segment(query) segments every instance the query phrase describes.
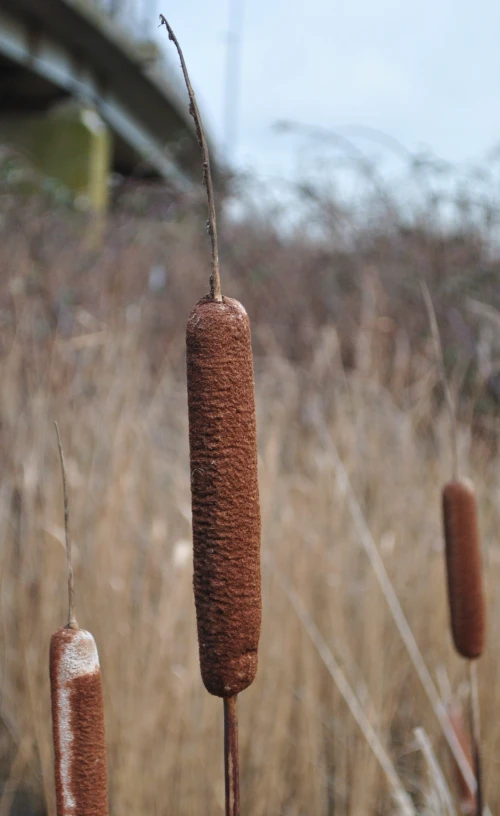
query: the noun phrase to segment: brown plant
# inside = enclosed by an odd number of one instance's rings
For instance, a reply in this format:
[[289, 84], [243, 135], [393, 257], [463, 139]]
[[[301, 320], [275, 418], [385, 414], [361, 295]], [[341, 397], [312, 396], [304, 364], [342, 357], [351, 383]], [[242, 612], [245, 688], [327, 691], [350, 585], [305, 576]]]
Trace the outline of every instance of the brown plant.
[[454, 645], [460, 655], [471, 660], [479, 658], [484, 650], [486, 621], [481, 552], [479, 536], [475, 491], [472, 482], [463, 480], [446, 483], [442, 493], [444, 530], [450, 616]]

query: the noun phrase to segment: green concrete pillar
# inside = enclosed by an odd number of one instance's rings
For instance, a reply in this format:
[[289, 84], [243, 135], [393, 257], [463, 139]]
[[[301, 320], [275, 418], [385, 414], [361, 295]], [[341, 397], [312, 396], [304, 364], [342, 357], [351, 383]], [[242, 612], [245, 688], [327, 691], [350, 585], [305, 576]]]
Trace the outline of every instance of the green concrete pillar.
[[55, 179], [71, 192], [78, 207], [97, 215], [105, 212], [108, 204], [109, 177], [111, 170], [111, 135], [106, 125], [96, 110], [90, 107], [82, 107], [70, 103], [44, 115], [15, 115], [0, 116], [0, 143], [7, 143], [24, 154], [44, 176]]

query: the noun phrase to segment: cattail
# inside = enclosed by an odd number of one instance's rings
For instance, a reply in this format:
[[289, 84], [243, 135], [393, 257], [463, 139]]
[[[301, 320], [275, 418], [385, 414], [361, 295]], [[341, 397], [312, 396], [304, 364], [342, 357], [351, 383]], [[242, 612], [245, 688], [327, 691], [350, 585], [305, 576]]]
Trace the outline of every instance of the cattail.
[[255, 405], [250, 327], [246, 311], [236, 300], [221, 297], [215, 204], [208, 146], [196, 100], [180, 45], [168, 21], [160, 14], [160, 23], [165, 26], [178, 52], [189, 98], [189, 110], [194, 119], [203, 162], [203, 177], [208, 199], [208, 228], [212, 252], [212, 274], [210, 280], [210, 294], [197, 303], [189, 317], [186, 331], [188, 400], [194, 557], [194, 587], [202, 681], [210, 693], [223, 698], [224, 718], [224, 756], [226, 799], [226, 816], [239, 816], [239, 773], [237, 695], [251, 684], [257, 671], [257, 652], [261, 625], [260, 517], [258, 483]]
[[64, 492], [64, 510], [68, 574], [69, 616], [68, 625], [56, 631], [52, 636], [50, 646], [50, 671], [57, 816], [108, 816], [107, 771], [103, 696], [99, 660], [95, 641], [90, 633], [78, 627], [75, 614], [74, 589], [69, 522], [69, 508], [64, 457], [57, 423], [56, 425]]
[[81, 629], [61, 628], [51, 637], [50, 652], [50, 670], [57, 812], [58, 816], [108, 816], [106, 751], [102, 686], [98, 655], [95, 642], [91, 634]]
[[442, 498], [449, 603], [452, 634], [456, 650], [465, 658], [476, 659], [482, 654], [485, 641], [485, 605], [476, 501], [474, 488], [471, 482], [467, 480], [450, 481], [443, 489]]
[[459, 478], [459, 459], [457, 426], [454, 402], [446, 375], [443, 351], [435, 312], [428, 287], [422, 282], [422, 290], [428, 313], [431, 331], [435, 348], [437, 365], [450, 419], [450, 435], [452, 459], [452, 481], [445, 485], [442, 492], [442, 505], [449, 605], [452, 634], [455, 647], [458, 653], [469, 661], [470, 689], [471, 740], [474, 760], [475, 785], [462, 777], [475, 801], [476, 815], [481, 816], [483, 810], [480, 713], [476, 659], [482, 654], [485, 641], [485, 621], [486, 617], [476, 499], [474, 487], [470, 481]]
[[249, 319], [245, 310], [237, 301], [226, 297], [220, 303], [206, 296], [192, 310], [187, 326], [187, 367], [194, 554], [194, 585], [202, 679], [209, 693], [222, 697], [230, 697], [242, 691], [252, 683], [256, 673], [261, 617], [260, 546], [260, 523], [253, 368]]

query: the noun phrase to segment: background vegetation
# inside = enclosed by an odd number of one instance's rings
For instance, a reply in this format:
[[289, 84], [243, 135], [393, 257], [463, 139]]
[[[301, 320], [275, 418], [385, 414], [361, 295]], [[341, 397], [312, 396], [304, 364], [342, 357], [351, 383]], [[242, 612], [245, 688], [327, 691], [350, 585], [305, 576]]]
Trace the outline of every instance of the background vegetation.
[[[499, 810], [500, 670], [495, 647], [500, 637], [499, 471], [500, 256], [496, 245], [499, 201], [491, 163], [481, 176], [441, 167], [434, 160], [412, 157], [405, 182], [373, 184], [375, 165], [354, 168], [360, 183], [348, 202], [336, 193], [334, 167], [327, 185], [318, 174], [277, 196], [248, 180], [231, 187], [231, 217], [222, 224], [223, 291], [243, 301], [252, 320], [255, 354], [263, 528], [264, 625], [257, 682], [241, 698], [242, 799], [248, 814], [299, 816], [386, 814], [392, 810], [386, 780], [346, 707], [299, 611], [304, 609], [343, 670], [421, 812], [439, 813], [434, 784], [415, 742], [413, 729], [425, 727], [454, 792], [453, 770], [434, 713], [424, 695], [360, 541], [359, 529], [346, 501], [348, 489], [332, 450], [337, 450], [427, 664], [444, 694], [464, 695], [465, 668], [452, 649], [447, 620], [439, 490], [450, 475], [449, 435], [419, 282], [426, 279], [436, 305], [450, 381], [458, 402], [460, 450], [464, 472], [474, 478], [478, 492], [489, 602], [489, 645], [480, 669], [486, 797], [492, 812]], [[48, 676], [48, 638], [67, 616], [61, 486], [53, 419], [60, 423], [68, 467], [79, 623], [93, 633], [99, 646], [105, 691], [111, 811], [115, 815], [223, 813], [220, 702], [205, 694], [199, 674], [191, 580], [190, 505], [183, 330], [189, 309], [207, 290], [209, 255], [203, 228], [204, 202], [130, 182], [116, 186], [114, 208], [100, 238], [60, 191], [50, 186], [24, 198], [18, 187], [25, 171], [14, 156], [3, 157], [0, 220], [0, 743], [1, 813], [54, 812]]]

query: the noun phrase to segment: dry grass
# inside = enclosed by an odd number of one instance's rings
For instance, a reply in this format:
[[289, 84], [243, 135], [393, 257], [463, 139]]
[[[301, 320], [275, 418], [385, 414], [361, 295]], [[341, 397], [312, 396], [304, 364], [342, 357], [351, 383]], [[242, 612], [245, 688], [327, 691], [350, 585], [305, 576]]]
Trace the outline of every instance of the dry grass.
[[[96, 637], [102, 665], [107, 721], [111, 812], [116, 816], [222, 814], [224, 802], [220, 702], [205, 693], [199, 673], [192, 585], [187, 419], [182, 335], [178, 328], [198, 294], [204, 294], [202, 253], [180, 251], [193, 233], [151, 232], [143, 231], [106, 245], [93, 270], [87, 256], [68, 243], [61, 252], [52, 231], [26, 246], [16, 232], [3, 256], [3, 283], [9, 288], [1, 331], [0, 427], [2, 458], [0, 465], [0, 755], [3, 786], [0, 813], [27, 812], [24, 797], [54, 813], [48, 658], [49, 635], [67, 619], [62, 497], [53, 419], [58, 419], [66, 454], [72, 516], [78, 621]], [[455, 690], [465, 679], [463, 663], [454, 655], [448, 627], [439, 493], [450, 472], [447, 417], [432, 397], [437, 378], [430, 345], [415, 352], [379, 346], [383, 308], [375, 298], [351, 325], [357, 363], [346, 371], [331, 315], [314, 324], [315, 311], [308, 311], [310, 354], [284, 356], [283, 323], [272, 329], [264, 306], [254, 316], [264, 563], [264, 620], [257, 682], [240, 698], [242, 795], [245, 812], [254, 816], [355, 816], [391, 813], [393, 806], [385, 778], [284, 588], [291, 586], [339, 666], [421, 813], [446, 813], [421, 751], [413, 729], [424, 728], [454, 794], [454, 773], [433, 712], [421, 688], [353, 524], [331, 456], [318, 433], [318, 412], [337, 448], [432, 677], [444, 665]], [[500, 637], [500, 547], [498, 542], [500, 477], [493, 436], [473, 436], [463, 421], [458, 428], [461, 459], [477, 488], [487, 573], [489, 641], [480, 669], [486, 799], [493, 813], [500, 808], [500, 723], [500, 670], [495, 647]], [[144, 281], [156, 250], [167, 236], [169, 281], [166, 295], [145, 294]], [[238, 282], [235, 292], [252, 310], [252, 283]], [[61, 298], [61, 283], [70, 279], [79, 294], [71, 300]]]

